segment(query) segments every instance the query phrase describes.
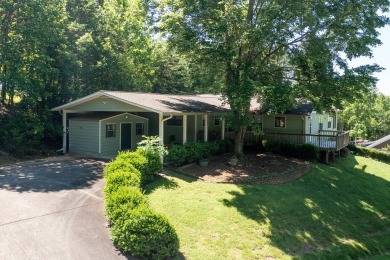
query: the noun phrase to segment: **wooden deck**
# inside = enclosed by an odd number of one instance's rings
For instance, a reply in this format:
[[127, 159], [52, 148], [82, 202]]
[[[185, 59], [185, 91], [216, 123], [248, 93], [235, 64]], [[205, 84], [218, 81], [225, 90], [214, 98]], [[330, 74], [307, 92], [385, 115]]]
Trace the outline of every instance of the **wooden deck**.
[[[329, 155], [331, 152], [334, 160], [335, 153], [348, 145], [350, 141], [349, 131], [320, 131], [318, 135], [306, 134], [284, 133], [274, 133], [266, 132], [263, 136], [256, 135], [251, 131], [247, 131], [244, 137], [244, 145], [254, 145], [260, 143], [262, 139], [266, 139], [268, 142], [276, 144], [284, 143], [297, 144], [303, 144], [307, 143], [312, 144], [320, 148], [321, 151], [325, 151], [326, 155], [326, 162], [329, 163]], [[234, 132], [226, 132], [225, 135], [226, 138], [234, 138]]]

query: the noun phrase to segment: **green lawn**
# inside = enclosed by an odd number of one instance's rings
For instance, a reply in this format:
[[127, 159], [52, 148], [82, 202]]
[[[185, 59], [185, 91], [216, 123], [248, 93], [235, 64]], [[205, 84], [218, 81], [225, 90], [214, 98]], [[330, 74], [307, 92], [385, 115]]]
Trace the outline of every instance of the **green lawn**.
[[168, 217], [176, 229], [180, 239], [182, 257], [189, 259], [236, 259], [313, 258], [357, 258], [390, 254], [390, 166], [367, 158], [350, 156], [346, 158], [338, 158], [336, 163], [330, 165], [314, 164], [310, 172], [294, 182], [277, 186], [265, 185], [239, 185], [207, 183], [172, 173], [166, 178], [162, 178], [150, 185], [146, 191], [153, 208], [158, 212]]

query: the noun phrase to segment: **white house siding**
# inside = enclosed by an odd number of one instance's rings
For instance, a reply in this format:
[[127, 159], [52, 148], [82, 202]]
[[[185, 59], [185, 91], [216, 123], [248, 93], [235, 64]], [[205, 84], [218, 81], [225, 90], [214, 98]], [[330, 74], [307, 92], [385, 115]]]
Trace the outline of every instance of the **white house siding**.
[[98, 142], [99, 140], [98, 121], [83, 121], [75, 119], [71, 119], [69, 122], [69, 152], [80, 153], [94, 154], [98, 154], [99, 150], [99, 146]]
[[[106, 156], [114, 156], [120, 151], [121, 129], [121, 123], [131, 123], [131, 150], [136, 150], [138, 142], [142, 141], [142, 135], [136, 135], [136, 123], [144, 123], [144, 135], [148, 135], [148, 119], [126, 113], [115, 117], [101, 120], [101, 155]], [[107, 138], [106, 135], [106, 124], [115, 124], [116, 128], [116, 133], [115, 137], [111, 137]]]
[[[336, 125], [332, 119], [330, 127], [328, 127], [328, 118], [331, 118], [332, 116], [328, 114], [324, 113], [320, 114], [315, 111], [313, 111], [310, 117], [310, 119], [308, 118], [306, 125], [306, 133], [309, 134], [318, 134], [320, 129], [320, 123], [322, 118], [323, 126], [322, 130], [329, 130], [333, 131], [337, 130], [337, 119], [336, 114], [332, 115], [336, 118]], [[310, 121], [311, 123], [311, 132], [310, 129]]]

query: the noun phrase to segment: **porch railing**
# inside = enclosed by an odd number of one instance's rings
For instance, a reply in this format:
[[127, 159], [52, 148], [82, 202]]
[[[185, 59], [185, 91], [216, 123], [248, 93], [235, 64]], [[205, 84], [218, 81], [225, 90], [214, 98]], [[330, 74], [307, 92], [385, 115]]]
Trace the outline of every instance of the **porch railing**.
[[[262, 136], [256, 135], [251, 131], [246, 131], [244, 138], [244, 145], [251, 145], [258, 144], [262, 139], [266, 139], [269, 142], [278, 144], [282, 143], [299, 144], [309, 143], [315, 145], [320, 148], [324, 150], [334, 150], [338, 151], [349, 144], [350, 140], [349, 132], [339, 131], [329, 131], [320, 131], [319, 135], [306, 134], [284, 133], [273, 133], [267, 132]], [[225, 135], [226, 138], [234, 138], [234, 132], [226, 132]]]

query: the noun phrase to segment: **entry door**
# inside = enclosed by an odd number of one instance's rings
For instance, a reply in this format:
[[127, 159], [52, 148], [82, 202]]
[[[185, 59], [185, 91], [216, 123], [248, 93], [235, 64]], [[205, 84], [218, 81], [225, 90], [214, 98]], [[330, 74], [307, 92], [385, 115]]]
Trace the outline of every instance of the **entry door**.
[[121, 126], [121, 150], [130, 150], [131, 148], [131, 123], [122, 123]]

